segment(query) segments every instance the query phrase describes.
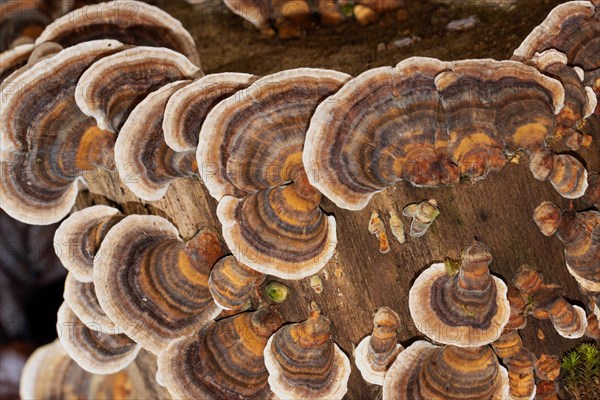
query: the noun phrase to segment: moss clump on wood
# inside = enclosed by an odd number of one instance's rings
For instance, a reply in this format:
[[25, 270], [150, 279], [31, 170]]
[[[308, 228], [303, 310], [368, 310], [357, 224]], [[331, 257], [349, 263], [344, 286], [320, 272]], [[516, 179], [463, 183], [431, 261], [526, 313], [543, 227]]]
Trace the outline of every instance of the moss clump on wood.
[[565, 390], [577, 400], [596, 400], [600, 399], [600, 350], [596, 344], [590, 343], [585, 343], [580, 345], [565, 355], [561, 362], [561, 367], [563, 371], [563, 375], [561, 379], [561, 384]]

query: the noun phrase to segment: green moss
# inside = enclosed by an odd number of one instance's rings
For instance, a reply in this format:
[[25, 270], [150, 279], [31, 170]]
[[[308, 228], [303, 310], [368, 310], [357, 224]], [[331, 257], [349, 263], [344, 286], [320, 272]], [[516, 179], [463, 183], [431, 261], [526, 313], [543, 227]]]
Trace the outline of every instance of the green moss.
[[561, 365], [563, 375], [561, 379], [561, 383], [565, 390], [571, 394], [575, 400], [596, 400], [600, 399], [600, 350], [596, 344], [590, 343], [583, 343], [568, 353], [562, 358]]

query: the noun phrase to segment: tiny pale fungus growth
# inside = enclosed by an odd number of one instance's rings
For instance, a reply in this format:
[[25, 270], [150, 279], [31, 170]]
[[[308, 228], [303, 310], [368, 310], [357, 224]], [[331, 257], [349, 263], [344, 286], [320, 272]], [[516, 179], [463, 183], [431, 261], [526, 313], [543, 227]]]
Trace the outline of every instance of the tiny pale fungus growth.
[[330, 321], [317, 311], [311, 311], [309, 318], [303, 322], [286, 325], [273, 334], [267, 343], [264, 352], [265, 365], [269, 373], [268, 381], [272, 391], [281, 398], [324, 398], [333, 400], [340, 399], [346, 394], [351, 367], [348, 358], [331, 339], [331, 332]]
[[312, 277], [311, 275], [309, 282], [311, 287], [315, 292], [315, 293], [319, 294], [323, 292], [323, 282], [321, 278], [317, 275], [313, 275]]
[[428, 229], [438, 216], [440, 212], [437, 203], [434, 199], [432, 199], [416, 204], [410, 204], [403, 209], [403, 215], [411, 217], [410, 236], [415, 238], [424, 236]]
[[272, 281], [267, 284], [265, 291], [267, 295], [273, 302], [278, 303], [283, 303], [287, 298], [289, 292], [289, 288], [285, 285], [276, 281]]
[[370, 383], [382, 386], [387, 372], [399, 353], [404, 349], [401, 345], [397, 343], [397, 331], [400, 327], [400, 320], [398, 315], [394, 311], [387, 307], [383, 307], [378, 309], [374, 315], [373, 322], [373, 329], [372, 334], [364, 338], [358, 345], [355, 350], [355, 363], [362, 375], [363, 379]]
[[404, 224], [401, 218], [397, 215], [395, 211], [390, 211], [390, 216], [389, 221], [390, 229], [393, 235], [397, 240], [398, 242], [402, 244], [406, 242], [406, 236]]
[[373, 212], [370, 219], [368, 228], [370, 233], [376, 236], [379, 243], [379, 249], [380, 253], [385, 254], [389, 252], [390, 248], [388, 238], [384, 224], [377, 212]]

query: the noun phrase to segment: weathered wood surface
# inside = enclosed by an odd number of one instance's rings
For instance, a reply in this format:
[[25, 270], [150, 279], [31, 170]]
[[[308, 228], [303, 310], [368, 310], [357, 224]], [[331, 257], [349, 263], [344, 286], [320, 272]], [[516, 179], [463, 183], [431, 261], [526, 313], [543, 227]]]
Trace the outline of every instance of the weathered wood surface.
[[[287, 321], [298, 321], [306, 318], [311, 301], [316, 302], [333, 322], [333, 338], [352, 359], [353, 346], [370, 333], [374, 309], [384, 305], [392, 307], [402, 318], [401, 342], [406, 346], [419, 337], [408, 311], [408, 291], [417, 274], [433, 262], [449, 257], [458, 258], [461, 252], [475, 237], [491, 246], [495, 258], [491, 270], [509, 282], [522, 264], [529, 264], [542, 270], [548, 282], [562, 284], [569, 298], [578, 301], [583, 300], [572, 277], [566, 271], [561, 243], [555, 238], [545, 238], [532, 221], [532, 211], [542, 201], [551, 199], [567, 209], [572, 204], [556, 194], [549, 184], [533, 180], [525, 160], [519, 164], [509, 164], [501, 171], [476, 184], [464, 183], [451, 188], [419, 189], [402, 183], [375, 196], [370, 205], [361, 212], [342, 211], [325, 199], [323, 208], [337, 217], [339, 243], [335, 256], [320, 274], [325, 290], [319, 295], [309, 286], [309, 279], [285, 282], [291, 289], [289, 299], [279, 307]], [[426, 54], [448, 59], [483, 57], [507, 58], [525, 36], [557, 2], [531, 2], [527, 13], [534, 16], [525, 24], [515, 25], [515, 33], [507, 34], [503, 25], [458, 35], [439, 33], [433, 48], [426, 48], [429, 38], [424, 38], [419, 48], [395, 52], [377, 53], [378, 38], [372, 33], [378, 30], [390, 38], [401, 30], [395, 20], [386, 20], [363, 31], [350, 27], [317, 30], [301, 41], [284, 43], [262, 39], [254, 32], [243, 27], [238, 19], [227, 14], [200, 14], [204, 9], [162, 0], [160, 5], [184, 22], [198, 41], [205, 72], [240, 71], [262, 74], [293, 67], [314, 66], [336, 69], [355, 74], [377, 65], [392, 65], [413, 54]], [[78, 208], [92, 203], [116, 205], [126, 213], [149, 213], [164, 216], [177, 225], [183, 238], [189, 238], [202, 226], [212, 226], [221, 230], [215, 215], [216, 204], [198, 180], [180, 180], [173, 185], [163, 200], [149, 203], [140, 201], [119, 180], [116, 174], [96, 172], [88, 176], [90, 193], [79, 196]], [[404, 205], [434, 197], [439, 203], [441, 214], [424, 237], [398, 244], [389, 230], [389, 211], [395, 211], [400, 216]], [[549, 322], [531, 320], [523, 333], [525, 343], [534, 353], [546, 352], [559, 355], [577, 343], [557, 336]], [[377, 210], [386, 222], [392, 250], [384, 255], [379, 253], [376, 238], [367, 231], [371, 212]], [[355, 367], [350, 378], [348, 399], [377, 398], [381, 389], [363, 381]], [[593, 146], [579, 153], [591, 170], [600, 170], [600, 137], [597, 133]], [[521, 9], [498, 17], [520, 19]], [[584, 208], [580, 202], [573, 202], [575, 209]], [[428, 18], [419, 14], [415, 24]], [[489, 47], [502, 42], [501, 48]], [[464, 40], [460, 46], [452, 42]], [[407, 228], [410, 220], [403, 219]], [[542, 340], [538, 330], [546, 337]]]

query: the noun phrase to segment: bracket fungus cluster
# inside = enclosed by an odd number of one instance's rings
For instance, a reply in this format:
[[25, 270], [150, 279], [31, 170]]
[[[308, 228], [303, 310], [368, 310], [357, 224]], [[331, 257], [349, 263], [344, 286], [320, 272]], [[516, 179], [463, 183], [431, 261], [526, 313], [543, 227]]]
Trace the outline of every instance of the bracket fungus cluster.
[[[271, 399], [302, 398], [340, 399], [347, 393], [351, 362], [333, 340], [331, 321], [314, 309], [305, 321], [285, 324], [286, 316], [262, 303], [260, 287], [267, 275], [296, 280], [318, 273], [332, 257], [337, 244], [336, 219], [321, 208], [324, 195], [342, 209], [365, 209], [374, 194], [403, 180], [419, 188], [453, 185], [463, 180], [478, 181], [503, 168], [516, 152], [526, 153], [533, 178], [550, 183], [559, 195], [599, 207], [600, 175], [588, 171], [576, 155], [560, 152], [563, 144], [576, 151], [598, 138], [583, 129], [597, 114], [600, 89], [600, 4], [595, 0], [570, 2], [557, 7], [506, 62], [487, 59], [450, 62], [415, 56], [392, 67], [375, 68], [354, 78], [333, 70], [298, 68], [261, 77], [242, 73], [203, 74], [194, 41], [180, 23], [157, 8], [137, 1], [103, 3], [67, 14], [47, 26], [34, 44], [21, 45], [0, 56], [3, 105], [0, 115], [1, 158], [0, 205], [9, 215], [27, 223], [48, 224], [66, 218], [88, 173], [96, 169], [117, 170], [123, 183], [143, 201], [162, 199], [174, 179], [198, 176], [216, 201], [224, 242], [208, 227], [186, 240], [168, 219], [151, 215], [127, 215], [112, 207], [94, 206], [71, 214], [56, 231], [57, 254], [68, 271], [63, 304], [58, 314], [60, 341], [35, 353], [24, 371], [22, 397], [85, 397], [104, 384], [82, 370], [104, 376], [106, 386], [127, 378], [127, 372], [144, 352], [158, 357], [158, 380], [177, 398]], [[527, 325], [527, 315], [550, 320], [559, 334], [569, 339], [598, 334], [600, 278], [600, 214], [598, 210], [566, 211], [546, 201], [534, 211], [534, 219], [545, 236], [555, 235], [564, 245], [567, 268], [589, 297], [591, 316], [567, 301], [560, 286], [547, 284], [532, 269], [522, 269], [511, 288], [490, 273], [491, 250], [478, 240], [464, 250], [459, 265], [434, 263], [417, 277], [408, 294], [409, 310], [417, 329], [435, 343], [417, 341], [405, 349], [398, 341], [399, 315], [383, 306], [374, 315], [372, 332], [355, 349], [355, 363], [366, 382], [383, 386], [383, 399], [532, 399], [536, 392], [551, 396], [559, 370], [555, 357], [536, 357], [524, 347], [518, 331]], [[315, 10], [327, 24], [343, 20], [335, 0], [279, 2], [241, 2], [257, 13], [254, 22], [259, 29], [298, 32]], [[422, 237], [440, 212], [434, 200], [406, 206], [402, 214], [411, 217], [410, 237]], [[362, 0], [353, 7], [358, 20], [368, 21], [399, 2]], [[380, 253], [389, 253], [390, 246], [382, 219], [374, 212], [368, 229], [380, 241]], [[279, 282], [266, 285], [267, 296], [277, 304], [287, 297], [288, 288]], [[406, 240], [401, 218], [390, 212], [391, 231], [401, 244]], [[315, 274], [310, 285], [320, 294], [323, 284]]]
[[277, 73], [255, 81], [245, 92], [242, 98], [230, 97], [217, 104], [208, 115], [200, 130], [197, 160], [204, 183], [213, 197], [219, 201], [217, 215], [223, 226], [223, 235], [226, 243], [240, 261], [259, 272], [287, 279], [299, 279], [318, 272], [331, 257], [337, 241], [335, 219], [320, 210], [321, 195], [308, 181], [302, 159], [305, 134], [316, 106], [336, 91], [349, 79], [348, 75], [334, 71], [314, 69], [296, 69]]

